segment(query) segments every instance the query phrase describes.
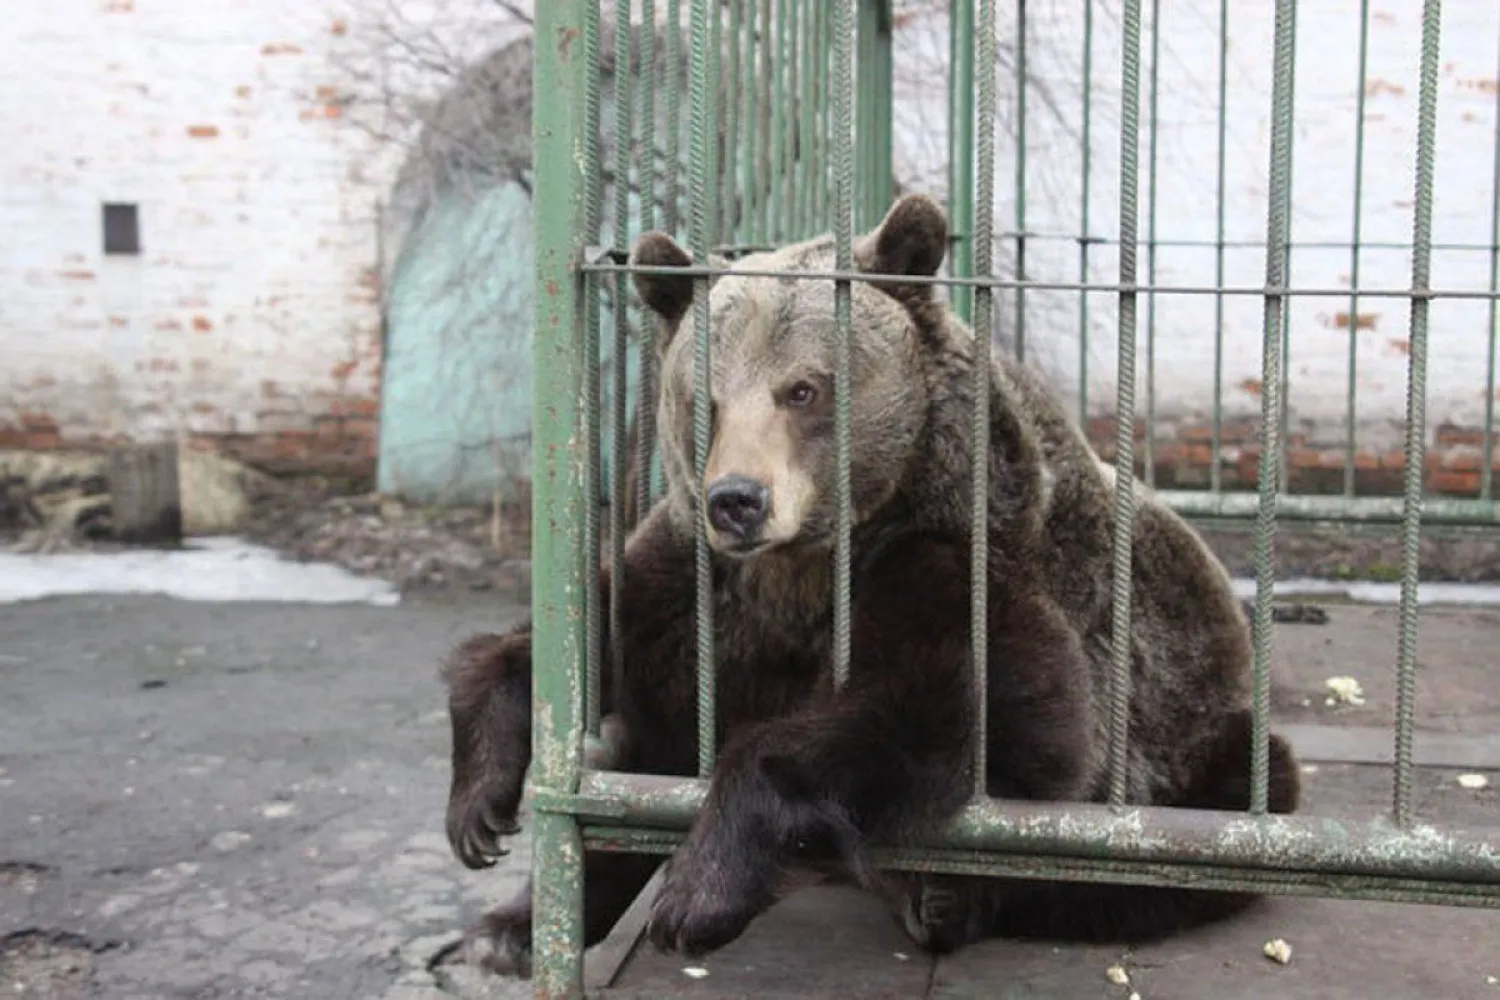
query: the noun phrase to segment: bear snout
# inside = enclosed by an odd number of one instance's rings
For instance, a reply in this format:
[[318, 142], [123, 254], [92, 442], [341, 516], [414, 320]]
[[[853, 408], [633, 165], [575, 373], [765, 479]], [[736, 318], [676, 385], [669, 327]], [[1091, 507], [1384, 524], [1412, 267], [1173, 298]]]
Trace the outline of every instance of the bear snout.
[[715, 529], [742, 542], [752, 542], [769, 519], [771, 503], [770, 490], [763, 484], [747, 477], [731, 475], [719, 479], [709, 486], [706, 495], [709, 521]]

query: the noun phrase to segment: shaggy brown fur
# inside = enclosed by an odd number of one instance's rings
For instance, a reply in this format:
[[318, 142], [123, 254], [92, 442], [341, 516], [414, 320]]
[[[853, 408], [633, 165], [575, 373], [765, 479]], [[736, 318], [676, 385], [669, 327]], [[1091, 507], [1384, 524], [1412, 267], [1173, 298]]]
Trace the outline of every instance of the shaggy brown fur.
[[[676, 775], [695, 772], [694, 530], [705, 517], [713, 550], [720, 754], [703, 811], [670, 864], [652, 911], [650, 935], [659, 947], [699, 953], [730, 942], [810, 867], [833, 868], [894, 899], [899, 918], [920, 944], [939, 951], [995, 933], [1134, 940], [1240, 909], [1249, 897], [1202, 892], [931, 877], [888, 878], [875, 871], [865, 850], [873, 841], [912, 842], [959, 810], [970, 792], [974, 706], [969, 640], [970, 459], [974, 337], [926, 285], [900, 279], [936, 273], [946, 249], [947, 221], [931, 199], [908, 196], [855, 248], [857, 266], [877, 280], [853, 286], [851, 485], [855, 509], [851, 673], [847, 689], [832, 692], [832, 554], [836, 515], [833, 372], [836, 331], [832, 282], [751, 277], [736, 270], [830, 270], [835, 248], [828, 237], [745, 258], [717, 275], [710, 293], [714, 435], [706, 484], [692, 474], [693, 337], [676, 335], [694, 299], [691, 277], [641, 276], [637, 289], [661, 320], [662, 368], [658, 426], [668, 490], [625, 546], [623, 596], [624, 690], [606, 682], [602, 709], [622, 723], [621, 770]], [[997, 797], [1100, 801], [1106, 790], [1113, 478], [1042, 382], [1024, 367], [998, 360], [992, 370], [989, 472], [988, 791]], [[1250, 634], [1224, 570], [1190, 528], [1141, 487], [1134, 543], [1130, 801], [1224, 809], [1248, 805]], [[454, 754], [447, 834], [465, 865], [491, 864], [499, 836], [511, 832], [530, 755], [529, 625], [467, 642], [449, 669]], [[586, 940], [601, 939], [656, 866], [647, 858], [591, 853], [586, 868]], [[500, 958], [491, 964], [525, 973], [529, 943], [529, 897], [519, 899], [476, 931]], [[1271, 809], [1289, 813], [1299, 800], [1298, 772], [1290, 747], [1273, 736]], [[690, 258], [664, 234], [647, 234], [632, 255], [640, 263], [685, 266]]]

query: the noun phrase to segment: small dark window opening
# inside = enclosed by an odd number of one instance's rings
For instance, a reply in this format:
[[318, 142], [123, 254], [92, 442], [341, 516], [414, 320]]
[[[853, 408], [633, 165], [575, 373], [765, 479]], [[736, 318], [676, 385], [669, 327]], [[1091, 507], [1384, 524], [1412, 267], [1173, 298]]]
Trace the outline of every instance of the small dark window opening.
[[102, 214], [104, 251], [105, 255], [137, 255], [141, 252], [138, 210], [137, 204], [117, 203], [105, 203]]

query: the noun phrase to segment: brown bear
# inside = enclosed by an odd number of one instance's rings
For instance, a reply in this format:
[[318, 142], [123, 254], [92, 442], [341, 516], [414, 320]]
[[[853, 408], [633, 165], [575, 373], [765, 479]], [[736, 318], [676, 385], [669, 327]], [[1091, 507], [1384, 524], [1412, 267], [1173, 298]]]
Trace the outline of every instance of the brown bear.
[[[897, 916], [919, 944], [937, 952], [995, 934], [1129, 941], [1159, 936], [1243, 908], [1254, 896], [1202, 891], [937, 876], [885, 876], [870, 863], [869, 844], [915, 842], [956, 813], [972, 791], [974, 691], [970, 660], [971, 425], [976, 338], [927, 283], [901, 279], [935, 275], [947, 249], [947, 219], [933, 199], [907, 195], [855, 247], [855, 266], [871, 277], [851, 287], [852, 654], [846, 687], [831, 683], [837, 464], [834, 381], [837, 330], [833, 281], [744, 275], [739, 271], [830, 271], [836, 252], [828, 236], [718, 264], [710, 290], [712, 442], [702, 480], [693, 473], [694, 336], [681, 332], [695, 295], [692, 276], [638, 275], [635, 287], [660, 324], [659, 438], [668, 490], [625, 544], [620, 615], [624, 670], [618, 691], [606, 675], [601, 710], [620, 726], [617, 769], [682, 776], [696, 773], [695, 530], [703, 517], [712, 551], [719, 751], [703, 810], [668, 866], [650, 915], [650, 936], [659, 947], [697, 954], [729, 943], [809, 870], [836, 871], [893, 900]], [[1114, 477], [1035, 373], [1005, 358], [992, 364], [989, 476], [987, 791], [998, 798], [1099, 801], [1106, 798]], [[1251, 635], [1225, 570], [1190, 527], [1140, 487], [1134, 539], [1129, 802], [1240, 810], [1249, 804]], [[494, 863], [499, 835], [512, 833], [530, 753], [530, 624], [468, 640], [447, 667], [454, 748], [447, 832], [457, 856], [472, 868]], [[585, 856], [585, 942], [599, 941], [656, 869], [656, 858], [598, 852]], [[530, 892], [471, 930], [490, 967], [527, 974], [530, 960]], [[1298, 806], [1298, 769], [1288, 744], [1271, 737], [1270, 809], [1285, 813]], [[688, 266], [691, 258], [664, 233], [640, 238], [631, 259], [649, 266]], [[598, 592], [608, 601], [608, 566]]]

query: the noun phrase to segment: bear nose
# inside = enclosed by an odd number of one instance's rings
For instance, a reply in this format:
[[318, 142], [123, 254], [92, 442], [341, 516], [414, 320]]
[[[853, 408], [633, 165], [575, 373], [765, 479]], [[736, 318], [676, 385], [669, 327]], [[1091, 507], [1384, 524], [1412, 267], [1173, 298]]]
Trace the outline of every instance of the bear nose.
[[765, 524], [769, 511], [769, 490], [762, 484], [744, 477], [730, 476], [717, 481], [706, 491], [710, 522], [717, 530], [734, 535], [742, 539], [748, 539]]

